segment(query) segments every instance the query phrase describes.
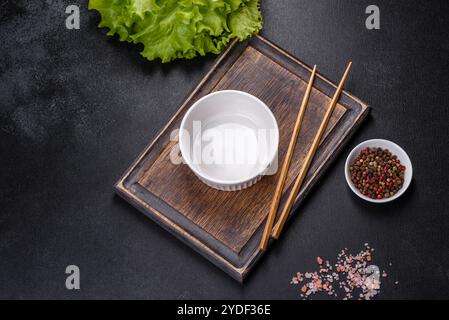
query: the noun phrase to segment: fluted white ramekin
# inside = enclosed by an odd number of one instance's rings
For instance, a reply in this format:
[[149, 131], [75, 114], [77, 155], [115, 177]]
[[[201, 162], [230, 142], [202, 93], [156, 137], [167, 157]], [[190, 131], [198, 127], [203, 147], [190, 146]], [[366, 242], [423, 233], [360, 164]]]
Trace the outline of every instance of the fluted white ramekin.
[[198, 178], [210, 187], [224, 191], [237, 191], [250, 187], [259, 181], [263, 175], [274, 174], [277, 170], [277, 156], [279, 140], [279, 130], [275, 117], [269, 108], [259, 99], [245, 92], [232, 90], [225, 90], [212, 93], [200, 99], [188, 110], [181, 124], [179, 136], [179, 144], [182, 156], [185, 162]]

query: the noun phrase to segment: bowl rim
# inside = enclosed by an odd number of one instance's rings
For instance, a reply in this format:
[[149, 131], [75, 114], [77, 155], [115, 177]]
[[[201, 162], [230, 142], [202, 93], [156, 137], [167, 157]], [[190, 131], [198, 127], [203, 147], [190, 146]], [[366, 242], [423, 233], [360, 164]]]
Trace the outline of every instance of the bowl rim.
[[[346, 181], [351, 190], [360, 198], [366, 201], [379, 204], [391, 202], [399, 198], [406, 192], [410, 185], [413, 178], [413, 166], [410, 158], [405, 150], [397, 144], [389, 140], [383, 139], [371, 139], [362, 142], [355, 146], [352, 150], [347, 157], [344, 168]], [[388, 145], [388, 144], [397, 148], [401, 152], [402, 152], [404, 157], [410, 165], [406, 169], [410, 178], [408, 179], [404, 179], [404, 185], [393, 197], [380, 199], [372, 199], [364, 195], [356, 188], [351, 179], [349, 172], [350, 160], [355, 156], [356, 152], [361, 152], [357, 149], [362, 149], [370, 145], [376, 144], [377, 143], [382, 143]], [[389, 147], [385, 147], [378, 146], [376, 147], [387, 148]], [[399, 157], [398, 153], [395, 155]]]
[[[238, 90], [222, 90], [210, 93], [202, 97], [191, 106], [184, 116], [179, 129], [179, 140], [178, 142], [182, 157], [189, 168], [198, 176], [214, 184], [225, 186], [231, 186], [243, 184], [253, 180], [264, 174], [264, 173], [273, 163], [279, 151], [279, 143], [280, 135], [277, 121], [273, 113], [263, 101], [256, 97], [246, 92]], [[223, 94], [229, 94], [242, 95], [255, 101], [263, 108], [270, 118], [275, 130], [275, 145], [272, 149], [269, 157], [270, 161], [267, 161], [267, 166], [259, 170], [248, 178], [240, 180], [228, 181], [220, 180], [209, 175], [199, 172], [184, 155], [186, 152], [185, 147], [182, 143], [183, 139], [182, 138], [185, 133], [186, 122], [190, 115], [202, 102], [215, 96]]]

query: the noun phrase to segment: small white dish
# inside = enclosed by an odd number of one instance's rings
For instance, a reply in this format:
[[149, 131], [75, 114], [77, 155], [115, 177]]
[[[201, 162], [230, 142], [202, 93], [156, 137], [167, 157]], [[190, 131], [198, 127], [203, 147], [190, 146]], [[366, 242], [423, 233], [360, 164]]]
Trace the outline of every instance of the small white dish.
[[259, 99], [247, 93], [233, 90], [225, 90], [212, 93], [198, 100], [188, 111], [184, 117], [180, 127], [179, 140], [180, 151], [185, 162], [198, 178], [210, 187], [224, 191], [236, 191], [248, 188], [260, 180], [263, 175], [272, 174], [277, 171], [277, 155], [279, 140], [279, 129], [275, 118], [270, 109]]
[[[390, 202], [395, 200], [404, 194], [410, 185], [413, 175], [413, 170], [411, 161], [409, 157], [405, 151], [399, 146], [391, 141], [380, 139], [373, 139], [361, 143], [353, 149], [347, 158], [345, 165], [345, 176], [347, 183], [351, 189], [356, 195], [365, 200], [370, 202], [377, 203], [385, 203]], [[393, 196], [389, 198], [379, 199], [372, 199], [362, 194], [356, 187], [352, 182], [350, 173], [349, 169], [358, 155], [363, 150], [368, 147], [371, 148], [378, 148], [387, 149], [400, 160], [401, 164], [405, 166], [406, 168], [404, 175], [404, 182], [402, 188]]]

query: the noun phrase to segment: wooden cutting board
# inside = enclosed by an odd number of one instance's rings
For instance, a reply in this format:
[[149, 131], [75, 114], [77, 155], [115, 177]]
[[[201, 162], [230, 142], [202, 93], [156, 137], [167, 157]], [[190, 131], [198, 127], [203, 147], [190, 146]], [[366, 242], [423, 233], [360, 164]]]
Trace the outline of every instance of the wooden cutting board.
[[[258, 97], [270, 107], [277, 119], [280, 131], [279, 163], [283, 162], [295, 121], [311, 72], [309, 67], [260, 36], [257, 36], [243, 43], [234, 42], [217, 60], [213, 67], [188, 97], [173, 117], [125, 173], [115, 186], [116, 192], [142, 212], [237, 280], [242, 281], [262, 254], [258, 248], [278, 176], [267, 176], [254, 186], [243, 191], [227, 193], [210, 188], [204, 184], [183, 164], [173, 164], [169, 155], [178, 154], [176, 132], [185, 113], [198, 99], [211, 92], [228, 89], [242, 90]], [[296, 207], [305, 196], [370, 110], [367, 105], [345, 91], [341, 97], [296, 203]], [[317, 75], [282, 199], [280, 211], [284, 204], [293, 181], [297, 175], [321, 121], [337, 86], [322, 76]]]

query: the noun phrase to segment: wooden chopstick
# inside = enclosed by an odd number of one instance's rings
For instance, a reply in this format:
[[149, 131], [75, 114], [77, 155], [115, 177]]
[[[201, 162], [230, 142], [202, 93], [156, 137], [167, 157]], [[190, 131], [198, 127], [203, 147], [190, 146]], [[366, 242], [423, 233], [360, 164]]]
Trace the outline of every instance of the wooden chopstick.
[[301, 188], [308, 171], [327, 127], [333, 112], [336, 106], [343, 88], [346, 79], [352, 66], [352, 62], [350, 62], [343, 76], [326, 113], [323, 119], [302, 167], [289, 196], [286, 204], [281, 213], [279, 220], [273, 230], [272, 236], [274, 239], [278, 239], [280, 235], [292, 207]]
[[265, 251], [267, 247], [274, 222], [278, 209], [282, 193], [291, 163], [292, 157], [293, 156], [299, 134], [304, 117], [316, 74], [317, 66], [315, 65], [312, 72], [304, 97], [300, 108], [298, 114], [286, 156], [282, 168], [281, 172], [274, 195], [262, 238], [259, 247], [261, 251]]

